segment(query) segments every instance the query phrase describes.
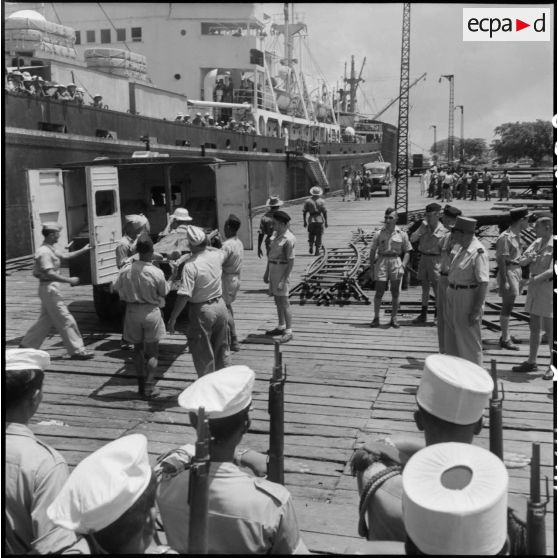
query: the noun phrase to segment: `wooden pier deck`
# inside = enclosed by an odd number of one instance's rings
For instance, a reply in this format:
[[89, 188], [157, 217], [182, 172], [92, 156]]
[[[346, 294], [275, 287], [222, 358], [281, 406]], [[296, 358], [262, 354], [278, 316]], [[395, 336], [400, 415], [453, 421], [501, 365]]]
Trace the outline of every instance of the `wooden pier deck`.
[[[282, 346], [283, 361], [287, 365], [285, 447], [288, 460], [306, 466], [310, 472], [286, 472], [286, 485], [293, 494], [304, 541], [314, 553], [346, 553], [367, 548], [357, 534], [358, 496], [355, 479], [350, 476], [348, 463], [355, 447], [367, 438], [399, 432], [421, 440], [422, 436], [413, 424], [414, 397], [426, 355], [437, 352], [436, 328], [431, 323], [422, 327], [411, 325], [410, 302], [420, 300], [420, 289], [412, 286], [402, 293], [401, 329], [369, 329], [372, 306], [352, 303], [343, 307], [293, 303], [294, 340]], [[160, 401], [146, 402], [135, 398], [134, 368], [129, 352], [121, 351], [119, 324], [101, 323], [95, 315], [90, 286], [64, 287], [64, 295], [79, 325], [88, 349], [95, 351], [95, 359], [85, 362], [67, 360], [60, 338], [53, 332], [41, 348], [49, 351], [53, 360], [44, 385], [44, 399], [33, 421], [33, 431], [62, 453], [71, 466], [107, 442], [125, 434], [140, 432], [148, 437], [151, 457], [196, 438], [187, 416], [177, 405], [177, 396], [196, 376], [190, 354], [185, 352], [186, 340], [182, 334], [166, 337], [161, 346], [158, 379], [162, 394]], [[510, 452], [530, 455], [533, 440], [541, 444], [542, 473], [552, 482], [554, 457], [554, 382], [542, 381], [542, 373], [513, 374], [510, 367], [526, 359], [528, 347], [528, 326], [512, 319], [512, 333], [524, 341], [519, 352], [501, 350], [497, 344], [499, 333], [483, 329], [486, 367], [494, 357], [505, 389], [504, 414], [504, 450]], [[242, 444], [265, 452], [268, 442], [267, 389], [273, 363], [273, 344], [262, 334], [276, 324], [275, 307], [261, 280], [266, 262], [258, 259], [255, 250], [246, 252], [241, 291], [234, 309], [242, 350], [232, 355], [232, 363], [250, 365], [257, 373], [251, 429]], [[5, 279], [5, 345], [15, 346], [40, 312], [36, 281], [26, 266], [9, 272]], [[328, 247], [345, 247], [357, 226], [372, 230], [380, 223], [385, 209], [393, 200], [374, 196], [371, 201], [343, 202], [337, 195], [327, 200], [330, 225], [324, 237]], [[297, 238], [297, 254], [292, 287], [310, 262], [302, 219], [302, 203], [293, 203], [285, 209], [293, 216], [292, 229]], [[524, 517], [529, 485], [529, 468], [509, 469], [511, 503]], [[454, 202], [467, 214], [491, 211], [491, 202]], [[410, 179], [410, 209], [419, 209], [431, 200], [418, 197], [418, 179]], [[548, 553], [553, 555], [554, 519], [552, 502], [546, 519]], [[543, 372], [548, 361], [547, 347], [541, 346], [539, 364]], [[476, 443], [488, 448], [488, 430], [484, 428]], [[253, 223], [255, 238], [259, 221], [257, 215]], [[492, 291], [488, 300], [499, 300]], [[56, 420], [63, 424], [40, 424]], [[386, 294], [386, 309], [391, 296]], [[517, 304], [522, 309], [523, 296]]]

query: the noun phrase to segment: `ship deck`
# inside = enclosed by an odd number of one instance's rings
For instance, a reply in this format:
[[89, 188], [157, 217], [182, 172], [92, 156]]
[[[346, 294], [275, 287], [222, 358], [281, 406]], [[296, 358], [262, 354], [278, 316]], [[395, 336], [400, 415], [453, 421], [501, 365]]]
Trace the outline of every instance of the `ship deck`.
[[[411, 287], [402, 293], [401, 329], [369, 329], [372, 306], [352, 303], [343, 307], [293, 303], [294, 339], [280, 348], [288, 375], [285, 393], [285, 452], [289, 471], [284, 478], [293, 496], [304, 540], [311, 551], [323, 553], [367, 552], [366, 541], [357, 537], [358, 495], [355, 479], [350, 475], [349, 462], [354, 448], [367, 438], [394, 433], [422, 439], [413, 422], [414, 397], [426, 355], [437, 352], [436, 330], [430, 313], [429, 324], [421, 327], [410, 324], [420, 299], [420, 287]], [[196, 376], [183, 334], [168, 335], [161, 345], [158, 380], [163, 395], [158, 401], [146, 402], [135, 398], [134, 367], [129, 352], [120, 351], [120, 325], [100, 322], [95, 314], [90, 286], [64, 288], [64, 295], [80, 327], [87, 348], [95, 352], [95, 359], [83, 363], [68, 360], [59, 336], [53, 333], [41, 347], [51, 353], [52, 363], [45, 380], [43, 401], [33, 421], [32, 430], [63, 454], [71, 467], [100, 446], [122, 435], [137, 432], [147, 435], [151, 459], [171, 448], [195, 440], [187, 415], [177, 406], [177, 396]], [[512, 319], [512, 333], [523, 341], [520, 352], [501, 350], [498, 345], [499, 332], [483, 329], [486, 366], [493, 357], [498, 363], [498, 373], [505, 390], [503, 419], [505, 453], [531, 454], [531, 442], [541, 443], [542, 474], [553, 480], [554, 405], [554, 383], [541, 380], [542, 373], [513, 374], [510, 367], [526, 359], [529, 333], [527, 323]], [[273, 364], [273, 342], [262, 334], [276, 323], [275, 307], [261, 280], [266, 262], [254, 251], [246, 251], [241, 291], [234, 307], [238, 332], [243, 345], [240, 352], [232, 354], [232, 363], [250, 365], [257, 373], [251, 427], [242, 444], [264, 452], [268, 445], [267, 390]], [[40, 306], [36, 283], [27, 264], [5, 272], [5, 345], [15, 347], [29, 326], [37, 319]], [[327, 199], [330, 225], [324, 239], [328, 247], [346, 247], [355, 228], [372, 229], [381, 222], [384, 210], [393, 201], [377, 194], [370, 201], [342, 202], [338, 195]], [[292, 229], [298, 240], [293, 286], [313, 257], [307, 254], [306, 234], [302, 226], [302, 202], [296, 202], [285, 208], [293, 215]], [[524, 518], [529, 490], [529, 467], [510, 469], [510, 504]], [[465, 214], [490, 213], [493, 202], [456, 202]], [[409, 209], [419, 209], [430, 201], [418, 195], [418, 179], [410, 178]], [[554, 518], [552, 504], [546, 519], [548, 553], [553, 554]], [[540, 348], [539, 368], [544, 371], [549, 358], [546, 346]], [[488, 428], [483, 429], [475, 443], [488, 448]], [[488, 310], [486, 317], [497, 322], [497, 312]], [[309, 467], [309, 472], [296, 472], [297, 463]], [[491, 289], [487, 299], [498, 302], [497, 294]], [[253, 226], [255, 236], [260, 218], [256, 215]], [[524, 299], [522, 295], [516, 305], [521, 310]]]

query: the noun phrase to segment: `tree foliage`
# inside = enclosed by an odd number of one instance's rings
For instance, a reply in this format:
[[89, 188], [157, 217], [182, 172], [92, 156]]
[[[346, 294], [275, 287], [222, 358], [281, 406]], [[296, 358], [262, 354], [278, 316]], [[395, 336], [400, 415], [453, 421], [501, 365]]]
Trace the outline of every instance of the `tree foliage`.
[[[463, 144], [464, 148], [464, 157], [465, 161], [474, 158], [481, 159], [487, 156], [488, 150], [486, 142], [483, 138], [464, 138]], [[447, 159], [447, 138], [436, 142], [437, 143], [431, 146], [430, 151], [436, 154], [443, 159]], [[454, 138], [454, 146], [453, 150], [454, 158], [459, 159], [461, 155], [461, 138]]]
[[535, 165], [539, 164], [545, 156], [552, 156], [553, 140], [553, 128], [551, 122], [538, 119], [534, 122], [526, 122], [504, 123], [495, 128], [494, 133], [500, 137], [493, 141], [491, 146], [501, 163], [509, 162], [513, 162], [524, 157], [528, 157], [532, 158]]

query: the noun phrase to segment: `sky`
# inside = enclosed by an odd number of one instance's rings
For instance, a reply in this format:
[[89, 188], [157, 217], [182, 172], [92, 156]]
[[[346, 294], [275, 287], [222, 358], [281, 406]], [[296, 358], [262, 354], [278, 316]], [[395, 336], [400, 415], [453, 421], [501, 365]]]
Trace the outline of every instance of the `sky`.
[[[555, 56], [554, 49], [554, 29], [549, 42], [463, 42], [462, 37], [462, 7], [505, 7], [505, 4], [411, 3], [410, 82], [426, 71], [427, 76], [410, 90], [409, 135], [409, 153], [427, 152], [435, 139], [432, 124], [437, 126], [437, 140], [448, 137], [449, 81], [437, 82], [441, 74], [454, 74], [455, 105], [464, 105], [464, 138], [485, 138], [489, 144], [494, 138], [493, 129], [504, 122], [552, 120], [555, 95], [553, 72]], [[382, 108], [399, 93], [403, 3], [318, 3], [294, 3], [295, 22], [299, 13], [308, 28], [308, 43], [314, 59], [331, 85], [342, 81], [345, 61], [349, 72], [351, 55], [355, 56], [357, 76], [364, 56], [366, 60], [362, 76], [366, 80], [361, 86], [369, 104], [359, 97], [360, 112], [371, 113]], [[380, 118], [397, 126], [398, 102]], [[281, 14], [283, 4], [265, 5], [266, 14]], [[460, 136], [460, 109], [455, 111], [455, 135]], [[513, 7], [544, 7], [554, 9], [552, 4], [514, 4]]]

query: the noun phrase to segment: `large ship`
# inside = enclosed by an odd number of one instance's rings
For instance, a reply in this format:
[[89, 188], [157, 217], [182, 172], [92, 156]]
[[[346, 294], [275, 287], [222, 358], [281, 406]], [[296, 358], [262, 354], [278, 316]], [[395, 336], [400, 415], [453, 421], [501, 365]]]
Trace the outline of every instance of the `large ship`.
[[[344, 169], [381, 159], [395, 163], [396, 127], [378, 121], [371, 123], [374, 134], [363, 135], [342, 123], [339, 113], [340, 97], [328, 87], [326, 80], [302, 71], [302, 61], [292, 54], [306, 52], [307, 25], [294, 19], [287, 4], [280, 20], [265, 13], [266, 5], [217, 3], [203, 4], [169, 3], [5, 3], [4, 50], [6, 69], [41, 80], [41, 95], [4, 87], [5, 190], [4, 214], [6, 258], [24, 257], [34, 251], [39, 223], [58, 217], [57, 210], [49, 205], [48, 179], [33, 185], [28, 169], [46, 169], [102, 157], [121, 159], [150, 151], [173, 157], [212, 157], [226, 162], [246, 162], [250, 208], [261, 206], [272, 193], [288, 200], [305, 196], [312, 185], [319, 184], [326, 190], [340, 188]], [[48, 95], [58, 86], [72, 83], [84, 92], [84, 103]], [[187, 191], [181, 201], [188, 204]]]

